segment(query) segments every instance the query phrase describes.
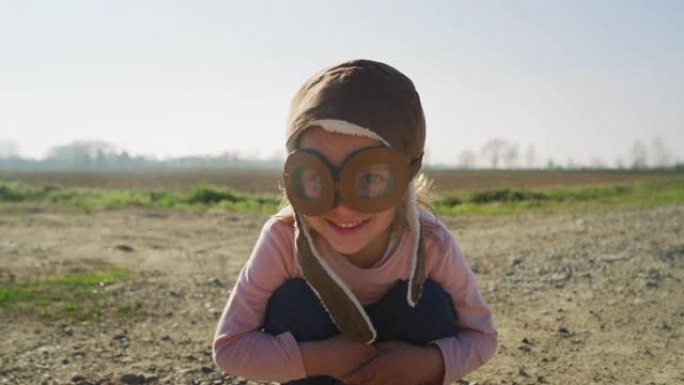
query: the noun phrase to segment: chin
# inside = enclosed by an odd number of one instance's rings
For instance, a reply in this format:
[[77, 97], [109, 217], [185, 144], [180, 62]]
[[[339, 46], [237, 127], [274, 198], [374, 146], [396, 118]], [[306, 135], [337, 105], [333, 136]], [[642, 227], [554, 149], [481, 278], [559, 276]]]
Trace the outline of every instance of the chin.
[[358, 244], [358, 243], [354, 245], [345, 246], [347, 245], [341, 245], [331, 244], [332, 248], [337, 252], [343, 255], [351, 255], [359, 253], [366, 246], [362, 244], [360, 248]]

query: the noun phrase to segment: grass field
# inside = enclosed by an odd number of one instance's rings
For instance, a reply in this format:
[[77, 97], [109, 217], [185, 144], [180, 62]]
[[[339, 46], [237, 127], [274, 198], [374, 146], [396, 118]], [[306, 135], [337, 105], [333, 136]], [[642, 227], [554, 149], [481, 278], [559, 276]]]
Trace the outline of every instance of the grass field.
[[61, 319], [86, 320], [97, 319], [103, 316], [122, 316], [129, 317], [138, 311], [136, 304], [122, 303], [117, 291], [121, 290], [122, 286], [129, 278], [129, 271], [122, 269], [114, 269], [110, 268], [96, 271], [79, 270], [56, 276], [19, 283], [10, 281], [0, 282], [0, 315], [6, 312], [15, 314], [34, 315], [46, 320]]
[[[0, 174], [0, 203], [5, 211], [16, 209], [39, 209], [46, 206], [82, 209], [109, 209], [123, 207], [177, 208], [209, 208], [240, 212], [275, 212], [281, 204], [278, 188], [279, 172], [268, 170], [230, 170], [222, 172], [191, 172], [167, 171], [86, 173], [82, 172], [24, 173]], [[438, 214], [503, 214], [524, 211], [552, 211], [589, 210], [604, 207], [642, 207], [662, 204], [684, 202], [684, 172], [675, 171], [454, 171], [438, 170], [427, 175], [434, 181], [432, 205]]]

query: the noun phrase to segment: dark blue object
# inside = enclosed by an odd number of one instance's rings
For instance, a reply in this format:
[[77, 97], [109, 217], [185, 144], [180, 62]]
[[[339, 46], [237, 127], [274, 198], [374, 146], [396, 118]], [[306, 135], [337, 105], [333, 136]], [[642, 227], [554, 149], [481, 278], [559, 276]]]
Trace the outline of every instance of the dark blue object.
[[[383, 299], [376, 303], [364, 307], [378, 334], [376, 342], [396, 340], [422, 346], [433, 340], [456, 335], [454, 327], [456, 316], [450, 297], [437, 282], [430, 280], [425, 281], [421, 298], [415, 307], [410, 307], [407, 302], [408, 281], [399, 281]], [[326, 339], [340, 333], [318, 298], [304, 279], [298, 278], [287, 281], [272, 294], [267, 307], [263, 329], [269, 334], [276, 335], [289, 331], [297, 341], [313, 341]], [[317, 376], [289, 382], [285, 385], [343, 385], [331, 376]]]

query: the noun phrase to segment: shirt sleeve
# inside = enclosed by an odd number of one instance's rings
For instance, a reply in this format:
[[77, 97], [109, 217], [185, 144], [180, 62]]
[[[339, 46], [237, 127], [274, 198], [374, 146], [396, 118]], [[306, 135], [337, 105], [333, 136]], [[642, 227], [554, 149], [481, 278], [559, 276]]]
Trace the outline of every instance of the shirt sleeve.
[[248, 261], [241, 271], [224, 309], [218, 325], [213, 344], [213, 358], [218, 367], [225, 372], [256, 380], [282, 382], [305, 377], [304, 365], [297, 342], [289, 332], [274, 336], [266, 333], [261, 330], [268, 301], [273, 292], [294, 274], [293, 249], [292, 235], [288, 235], [289, 226], [272, 219], [265, 224]]
[[492, 357], [496, 349], [497, 341], [497, 332], [493, 323], [491, 314], [480, 292], [474, 275], [452, 235], [442, 227], [438, 244], [434, 242], [427, 248], [428, 270], [430, 278], [440, 283], [451, 297], [456, 314], [456, 336], [444, 338], [432, 342], [440, 349], [445, 365], [445, 376], [442, 384], [448, 384], [461, 378], [481, 366]]

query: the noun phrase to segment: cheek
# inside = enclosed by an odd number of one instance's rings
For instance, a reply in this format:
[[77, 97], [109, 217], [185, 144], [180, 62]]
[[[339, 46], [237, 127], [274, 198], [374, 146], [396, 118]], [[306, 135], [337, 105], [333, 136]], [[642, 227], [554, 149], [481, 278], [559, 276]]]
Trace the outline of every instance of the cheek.
[[308, 227], [312, 228], [317, 231], [321, 229], [324, 222], [325, 221], [322, 216], [305, 216], [305, 221]]
[[395, 209], [392, 209], [376, 214], [377, 222], [379, 225], [385, 228], [389, 229], [389, 228], [393, 223], [395, 219], [396, 214], [396, 210]]

